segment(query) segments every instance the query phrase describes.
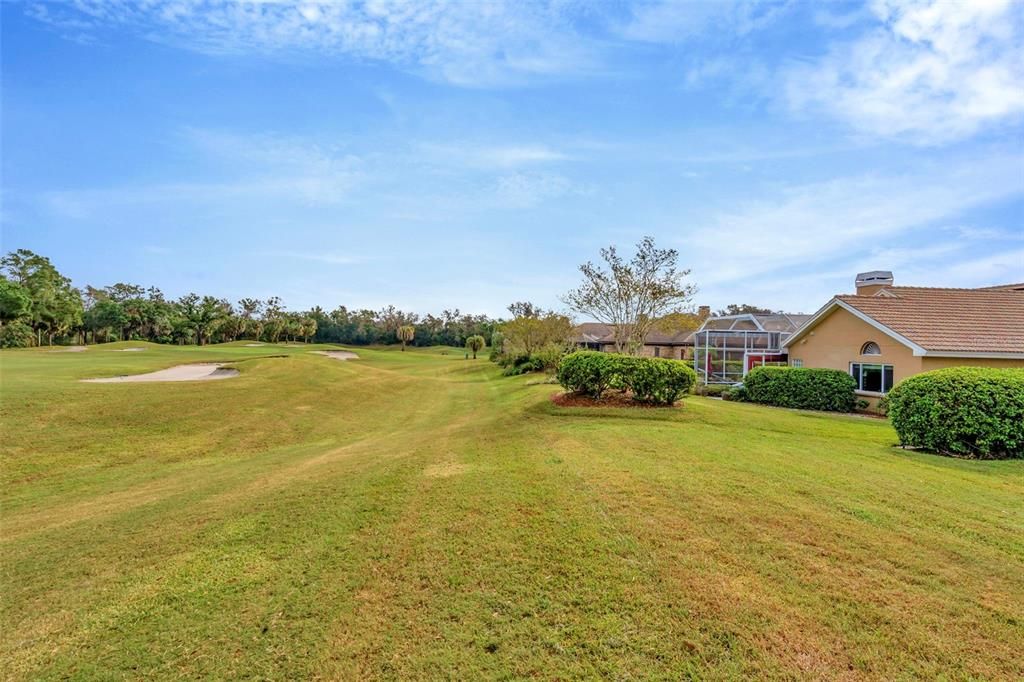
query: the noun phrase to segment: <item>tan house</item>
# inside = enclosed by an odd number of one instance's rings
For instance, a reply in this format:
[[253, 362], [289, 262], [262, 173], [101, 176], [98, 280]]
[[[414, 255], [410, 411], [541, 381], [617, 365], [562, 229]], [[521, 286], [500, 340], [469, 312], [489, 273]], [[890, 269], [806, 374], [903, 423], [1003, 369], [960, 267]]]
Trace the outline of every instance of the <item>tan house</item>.
[[952, 366], [1024, 367], [1024, 283], [975, 289], [895, 287], [891, 272], [876, 271], [857, 275], [856, 294], [835, 296], [783, 343], [791, 366], [834, 368], [850, 372], [856, 380], [859, 394], [871, 399], [882, 396], [902, 379], [924, 371]]
[[[678, 331], [664, 331], [655, 329], [647, 334], [641, 354], [645, 356], [684, 360], [692, 359], [693, 341], [693, 334], [692, 330]], [[574, 341], [576, 345], [584, 348], [606, 352], [614, 352], [614, 328], [610, 325], [594, 322], [577, 325]]]

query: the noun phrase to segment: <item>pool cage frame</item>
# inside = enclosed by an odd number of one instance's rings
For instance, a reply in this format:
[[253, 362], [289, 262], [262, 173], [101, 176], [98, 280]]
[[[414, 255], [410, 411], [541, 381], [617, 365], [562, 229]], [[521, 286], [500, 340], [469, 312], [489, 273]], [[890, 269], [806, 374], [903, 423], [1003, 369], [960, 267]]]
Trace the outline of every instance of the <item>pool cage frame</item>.
[[[701, 384], [733, 384], [742, 382], [749, 370], [756, 366], [784, 366], [788, 364], [788, 354], [781, 345], [792, 332], [770, 331], [765, 329], [752, 314], [711, 318], [694, 335], [694, 368]], [[708, 323], [713, 323], [716, 327], [708, 328]]]

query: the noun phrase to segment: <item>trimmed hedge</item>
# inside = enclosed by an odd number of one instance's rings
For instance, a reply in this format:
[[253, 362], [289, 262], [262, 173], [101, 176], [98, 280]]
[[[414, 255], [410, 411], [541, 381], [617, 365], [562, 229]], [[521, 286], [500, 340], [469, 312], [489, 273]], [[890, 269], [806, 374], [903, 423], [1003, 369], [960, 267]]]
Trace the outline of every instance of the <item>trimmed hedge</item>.
[[901, 381], [888, 393], [888, 414], [902, 444], [929, 449], [944, 454], [981, 459], [1024, 458], [1024, 369], [1007, 369], [955, 367], [926, 372]]
[[636, 401], [670, 405], [689, 392], [696, 381], [696, 374], [689, 364], [683, 361], [659, 358], [634, 357], [595, 351], [578, 351], [563, 358], [557, 372], [558, 381], [568, 391], [598, 399], [609, 389], [629, 390]]
[[626, 385], [636, 401], [667, 405], [671, 405], [688, 393], [696, 381], [696, 373], [686, 362], [670, 359], [638, 357], [624, 357], [627, 372], [624, 378]]
[[846, 372], [839, 370], [811, 368], [769, 367], [753, 368], [744, 379], [746, 399], [753, 402], [783, 407], [827, 411], [850, 412], [854, 410], [856, 398], [854, 393], [856, 384], [852, 376]]

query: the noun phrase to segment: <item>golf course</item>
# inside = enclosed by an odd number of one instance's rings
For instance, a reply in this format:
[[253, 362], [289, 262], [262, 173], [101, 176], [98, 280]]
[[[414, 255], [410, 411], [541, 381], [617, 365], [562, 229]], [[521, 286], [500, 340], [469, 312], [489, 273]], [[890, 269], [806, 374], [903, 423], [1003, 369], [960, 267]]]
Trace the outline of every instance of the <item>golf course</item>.
[[[577, 679], [726, 679], [1019, 679], [1024, 673], [1024, 461], [966, 461], [895, 448], [896, 436], [885, 419], [800, 412], [691, 396], [674, 408], [559, 408], [550, 398], [561, 389], [538, 376], [504, 377], [487, 359], [467, 360], [463, 349], [350, 349], [358, 358], [311, 353], [344, 349], [329, 345], [234, 343], [183, 347], [129, 342], [92, 345], [78, 352], [46, 347], [0, 352], [2, 472], [2, 649], [4, 679]], [[143, 374], [196, 363], [218, 363], [222, 381], [87, 382], [82, 380]]]

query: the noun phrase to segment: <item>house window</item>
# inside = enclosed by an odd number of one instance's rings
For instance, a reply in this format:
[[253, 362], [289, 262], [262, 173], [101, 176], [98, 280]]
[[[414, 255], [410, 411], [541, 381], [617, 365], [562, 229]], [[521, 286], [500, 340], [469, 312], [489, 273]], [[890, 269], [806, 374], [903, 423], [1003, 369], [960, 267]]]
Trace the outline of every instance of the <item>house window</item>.
[[877, 343], [873, 342], [867, 342], [862, 346], [860, 354], [863, 355], [881, 355], [881, 350]]
[[801, 368], [803, 367], [803, 363], [802, 359], [791, 359], [790, 362], [790, 366], [796, 368]]
[[880, 364], [851, 363], [850, 371], [856, 382], [856, 390], [866, 392], [885, 394], [890, 391], [893, 385], [893, 366]]
[[661, 347], [655, 346], [654, 349], [654, 357], [661, 357]]

